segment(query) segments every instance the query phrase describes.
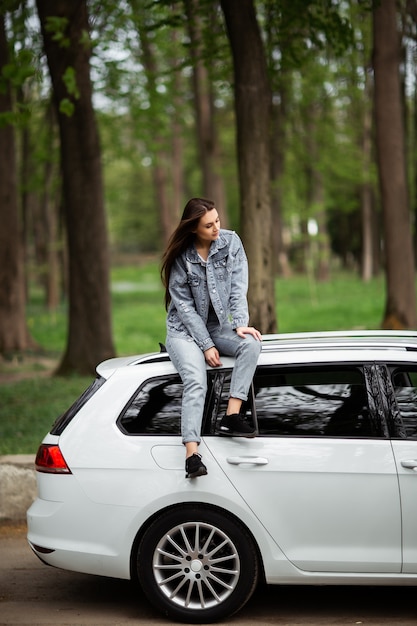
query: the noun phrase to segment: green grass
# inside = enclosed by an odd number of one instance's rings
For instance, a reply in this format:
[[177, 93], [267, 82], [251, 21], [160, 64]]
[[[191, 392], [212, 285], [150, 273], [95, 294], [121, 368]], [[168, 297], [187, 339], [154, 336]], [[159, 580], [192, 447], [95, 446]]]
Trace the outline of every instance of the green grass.
[[65, 379], [35, 377], [36, 378], [0, 385], [0, 455], [9, 454], [35, 454], [39, 444], [57, 417], [67, 409], [80, 394], [91, 382], [90, 378], [77, 377]]
[[371, 281], [365, 284], [352, 274], [338, 274], [333, 277], [331, 281], [322, 283], [309, 281], [305, 276], [295, 276], [288, 280], [278, 279], [276, 285], [276, 303], [279, 332], [291, 332], [358, 329], [379, 329], [382, 321], [385, 303], [385, 285], [382, 277]]
[[[45, 372], [51, 370], [51, 363], [57, 362], [65, 346], [66, 326], [66, 311], [64, 306], [54, 313], [47, 313], [43, 306], [39, 290], [33, 289], [28, 310], [28, 322], [31, 333], [42, 349], [42, 354], [37, 353], [3, 363], [0, 367], [0, 454], [35, 454], [40, 442], [56, 418], [72, 403], [92, 380], [88, 378], [76, 377], [65, 379], [46, 376]], [[276, 285], [276, 298], [279, 332], [291, 332], [348, 329], [373, 329], [379, 327], [383, 314], [385, 294], [384, 281], [382, 277], [365, 284], [352, 274], [337, 274], [327, 283], [315, 282], [304, 276], [296, 276], [290, 279], [278, 279]], [[113, 331], [117, 355], [124, 355], [159, 350], [158, 342], [165, 339], [165, 313], [163, 305], [163, 291], [160, 283], [157, 262], [133, 267], [118, 267], [112, 270]], [[26, 379], [10, 381], [11, 374], [17, 375], [23, 371]]]

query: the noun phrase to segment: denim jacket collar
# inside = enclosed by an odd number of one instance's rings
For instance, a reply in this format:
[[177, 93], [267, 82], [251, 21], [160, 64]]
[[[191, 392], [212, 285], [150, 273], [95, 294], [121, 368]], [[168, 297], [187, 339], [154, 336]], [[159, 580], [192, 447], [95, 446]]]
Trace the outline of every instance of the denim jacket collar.
[[[227, 240], [221, 232], [220, 233], [218, 239], [212, 242], [210, 248], [208, 258], [212, 256], [224, 248], [227, 248], [228, 244]], [[193, 242], [188, 248], [185, 253], [185, 257], [186, 261], [193, 263], [201, 263], [201, 259]]]

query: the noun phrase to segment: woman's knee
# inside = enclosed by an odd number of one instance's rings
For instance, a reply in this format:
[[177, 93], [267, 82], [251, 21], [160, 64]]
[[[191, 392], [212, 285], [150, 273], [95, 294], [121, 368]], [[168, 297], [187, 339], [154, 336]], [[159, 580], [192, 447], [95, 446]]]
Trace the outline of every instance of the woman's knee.
[[244, 354], [248, 358], [256, 362], [258, 360], [262, 347], [261, 342], [256, 340], [251, 337], [247, 337], [241, 344], [241, 354]]

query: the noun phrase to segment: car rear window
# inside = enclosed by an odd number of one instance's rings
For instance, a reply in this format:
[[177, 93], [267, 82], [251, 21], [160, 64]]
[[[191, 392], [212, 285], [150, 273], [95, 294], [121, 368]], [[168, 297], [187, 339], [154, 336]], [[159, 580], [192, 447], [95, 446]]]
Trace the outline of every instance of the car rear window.
[[61, 435], [62, 433], [70, 422], [78, 412], [97, 391], [103, 384], [107, 380], [103, 377], [99, 375], [81, 395], [54, 423], [50, 432], [53, 435]]
[[117, 421], [118, 427], [126, 434], [132, 435], [147, 434], [154, 434], [179, 435], [181, 431], [181, 408], [183, 387], [179, 375], [166, 376], [150, 379], [141, 386], [123, 410]]

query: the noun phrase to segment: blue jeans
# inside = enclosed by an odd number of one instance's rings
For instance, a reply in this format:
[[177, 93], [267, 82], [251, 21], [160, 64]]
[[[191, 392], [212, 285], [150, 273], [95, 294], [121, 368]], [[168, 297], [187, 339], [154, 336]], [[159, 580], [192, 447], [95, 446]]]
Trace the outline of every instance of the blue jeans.
[[[183, 389], [181, 422], [182, 442], [201, 442], [201, 426], [207, 389], [207, 373], [204, 353], [191, 338], [180, 337], [169, 334], [166, 340], [166, 347], [172, 362], [179, 373], [183, 383]], [[247, 398], [261, 349], [261, 343], [248, 334], [245, 338], [241, 338], [232, 330], [231, 326], [210, 328], [210, 334], [220, 355], [235, 356], [235, 363], [232, 374], [230, 390], [230, 396], [245, 401]]]

